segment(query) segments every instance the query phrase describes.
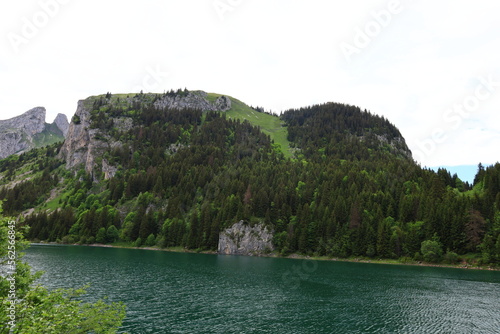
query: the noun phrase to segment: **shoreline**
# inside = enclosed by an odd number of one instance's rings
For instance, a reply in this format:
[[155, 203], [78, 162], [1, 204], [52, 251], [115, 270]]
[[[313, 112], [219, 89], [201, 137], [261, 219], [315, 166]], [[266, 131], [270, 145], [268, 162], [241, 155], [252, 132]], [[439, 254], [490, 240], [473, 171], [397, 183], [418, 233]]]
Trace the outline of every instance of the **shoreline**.
[[[329, 261], [336, 262], [363, 263], [370, 264], [404, 265], [408, 266], [431, 267], [448, 268], [468, 270], [500, 271], [500, 267], [482, 266], [478, 266], [466, 263], [454, 264], [448, 264], [430, 263], [422, 261], [418, 262], [408, 262], [404, 263], [397, 260], [389, 259], [376, 259], [354, 258], [341, 258], [321, 256], [312, 256], [302, 255], [294, 253], [287, 256], [281, 256], [275, 253], [268, 254], [246, 255], [235, 255], [239, 256], [264, 257], [301, 260]], [[64, 244], [52, 242], [48, 243], [39, 242], [37, 243], [30, 243], [30, 245], [63, 245], [108, 248], [117, 248], [159, 251], [179, 253], [205, 254], [218, 255], [219, 253], [215, 251], [201, 251], [191, 250], [180, 247], [163, 248], [153, 247], [139, 247], [115, 245], [103, 244], [86, 244], [82, 245], [78, 244]]]

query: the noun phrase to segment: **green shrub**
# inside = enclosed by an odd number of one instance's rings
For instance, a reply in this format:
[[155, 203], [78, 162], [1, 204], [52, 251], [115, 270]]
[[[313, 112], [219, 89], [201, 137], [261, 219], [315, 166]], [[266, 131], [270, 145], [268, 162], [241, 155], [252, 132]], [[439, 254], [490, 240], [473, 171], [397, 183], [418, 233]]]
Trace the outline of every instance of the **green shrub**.
[[376, 255], [376, 251], [374, 246], [370, 244], [370, 246], [369, 244], [367, 248], [366, 255], [371, 258], [372, 258]]
[[77, 125], [81, 123], [81, 120], [79, 116], [75, 114], [72, 118], [71, 121], [72, 123], [77, 124]]
[[106, 229], [103, 227], [101, 227], [98, 231], [96, 238], [96, 242], [99, 243], [106, 243]]
[[459, 259], [458, 254], [455, 253], [448, 250], [444, 256], [444, 262], [450, 264], [455, 264], [459, 262]]
[[413, 261], [414, 260], [410, 257], [406, 256], [399, 258], [399, 262], [402, 263], [412, 263]]
[[142, 244], [142, 240], [139, 236], [133, 244], [133, 247], [140, 247]]
[[155, 245], [156, 243], [156, 239], [154, 235], [155, 234], [150, 234], [146, 240], [145, 242], [145, 246], [151, 247]]
[[[7, 277], [0, 275], [0, 304], [1, 308], [0, 315], [0, 333], [105, 333], [109, 334], [116, 333], [126, 315], [123, 303], [113, 303], [109, 304], [102, 300], [92, 303], [83, 303], [80, 298], [85, 292], [85, 288], [48, 290], [39, 284], [34, 284], [42, 274], [41, 272], [33, 273], [29, 264], [22, 260], [22, 251], [28, 247], [23, 235], [23, 231], [20, 227], [15, 233], [15, 250], [19, 254], [15, 259], [15, 267], [19, 269], [13, 273], [12, 277], [16, 283], [13, 288]], [[0, 236], [6, 236], [11, 229], [10, 223], [14, 218], [2, 217], [2, 205], [0, 201]], [[0, 257], [2, 264], [6, 263], [7, 253], [9, 245], [7, 237], [0, 237]], [[14, 320], [7, 314], [8, 306], [15, 315]], [[11, 299], [12, 294], [17, 299]], [[6, 289], [11, 286], [10, 290]]]
[[119, 238], [119, 232], [117, 228], [113, 225], [112, 225], [110, 226], [109, 226], [106, 232], [106, 237], [108, 242], [112, 243], [117, 241]]
[[436, 240], [427, 240], [422, 242], [421, 247], [421, 251], [423, 258], [426, 262], [431, 262], [435, 263], [440, 261], [443, 253], [442, 247], [440, 242]]

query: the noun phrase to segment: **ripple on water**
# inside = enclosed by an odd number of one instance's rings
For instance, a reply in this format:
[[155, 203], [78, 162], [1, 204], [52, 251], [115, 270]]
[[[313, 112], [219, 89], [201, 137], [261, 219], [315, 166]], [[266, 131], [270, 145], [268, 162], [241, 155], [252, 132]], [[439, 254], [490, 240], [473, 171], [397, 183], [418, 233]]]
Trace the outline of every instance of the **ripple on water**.
[[[122, 329], [131, 333], [376, 333], [497, 333], [500, 326], [499, 306], [500, 286], [500, 273], [459, 271], [442, 268], [372, 265], [353, 263], [318, 262], [315, 266], [306, 266], [299, 260], [222, 256], [198, 254], [180, 254], [139, 250], [79, 247], [55, 247], [35, 246], [28, 250], [26, 259], [37, 269], [46, 271], [41, 283], [52, 288], [81, 286], [87, 282], [92, 282], [87, 300], [109, 296], [111, 301], [124, 301], [127, 306], [127, 316]], [[299, 275], [299, 284], [289, 285], [283, 278], [284, 274]], [[305, 272], [304, 268], [315, 268], [313, 272]]]

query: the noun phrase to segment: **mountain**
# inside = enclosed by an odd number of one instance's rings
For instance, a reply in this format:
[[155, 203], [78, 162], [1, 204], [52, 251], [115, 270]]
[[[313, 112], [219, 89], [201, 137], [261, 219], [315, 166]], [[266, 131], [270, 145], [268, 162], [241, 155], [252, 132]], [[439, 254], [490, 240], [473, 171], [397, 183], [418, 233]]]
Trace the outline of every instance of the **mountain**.
[[[121, 142], [119, 138], [114, 138], [112, 130], [123, 133], [132, 130], [134, 123], [133, 115], [136, 110], [128, 110], [137, 107], [150, 106], [156, 109], [197, 109], [207, 111], [213, 111], [217, 110], [226, 111], [231, 108], [231, 100], [223, 95], [212, 102], [208, 101], [206, 92], [184, 92], [179, 94], [149, 95], [122, 96], [114, 95], [93, 97], [78, 102], [78, 107], [69, 128], [67, 138], [61, 149], [60, 157], [64, 159], [68, 168], [84, 165], [87, 173], [92, 173], [96, 167], [102, 168], [106, 179], [114, 176], [115, 170], [105, 158], [100, 159], [105, 152], [120, 146]], [[95, 166], [98, 161], [100, 166]]]
[[278, 116], [262, 112], [262, 108], [253, 108], [230, 96], [199, 91], [178, 90], [157, 94], [104, 94], [79, 101], [64, 141], [0, 160], [0, 194], [6, 214], [21, 214], [31, 228], [27, 236], [32, 240], [56, 241], [66, 243], [117, 243], [136, 246], [179, 247], [188, 249], [255, 254], [270, 251], [283, 255], [294, 253], [332, 257], [395, 258], [404, 261], [456, 262], [461, 258], [483, 263], [500, 263], [500, 164], [480, 168], [472, 186], [443, 169], [436, 171], [421, 168], [413, 159], [400, 131], [386, 119], [354, 106], [337, 103], [329, 103], [288, 110]]
[[4, 158], [16, 153], [18, 154], [34, 148], [40, 147], [60, 141], [63, 141], [69, 125], [67, 118], [64, 114], [58, 114], [54, 122], [51, 124], [45, 123], [46, 113], [45, 107], [36, 107], [19, 116], [6, 120], [0, 120], [0, 158]]
[[66, 115], [64, 114], [59, 113], [54, 120], [53, 124], [55, 124], [57, 128], [61, 131], [64, 137], [66, 137], [69, 127], [70, 124], [69, 123]]

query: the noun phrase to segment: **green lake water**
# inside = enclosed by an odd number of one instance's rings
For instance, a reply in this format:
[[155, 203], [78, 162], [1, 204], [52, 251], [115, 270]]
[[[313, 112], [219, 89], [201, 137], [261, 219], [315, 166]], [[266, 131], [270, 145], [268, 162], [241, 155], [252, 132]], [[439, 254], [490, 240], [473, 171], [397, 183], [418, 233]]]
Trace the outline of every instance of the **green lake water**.
[[46, 245], [33, 245], [27, 250], [25, 259], [36, 270], [46, 271], [40, 282], [49, 288], [78, 287], [91, 283], [86, 300], [90, 301], [108, 296], [110, 301], [123, 301], [127, 306], [127, 315], [122, 330], [131, 333], [395, 333], [500, 333], [500, 272], [426, 267], [233, 256], [179, 253], [146, 250]]

